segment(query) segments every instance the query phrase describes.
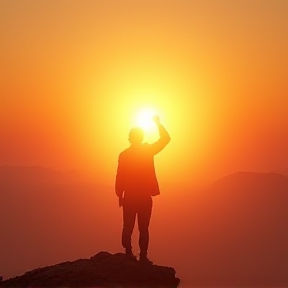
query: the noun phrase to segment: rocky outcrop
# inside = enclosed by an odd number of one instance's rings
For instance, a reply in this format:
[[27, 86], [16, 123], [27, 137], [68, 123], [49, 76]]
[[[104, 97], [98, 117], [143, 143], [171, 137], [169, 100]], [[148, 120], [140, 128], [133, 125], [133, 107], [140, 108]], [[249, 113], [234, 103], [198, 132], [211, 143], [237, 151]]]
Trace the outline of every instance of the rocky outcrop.
[[173, 268], [155, 265], [145, 265], [127, 258], [125, 254], [121, 253], [111, 254], [107, 252], [101, 252], [88, 259], [81, 259], [71, 262], [66, 262], [51, 266], [36, 269], [28, 272], [23, 275], [0, 282], [0, 287], [38, 287], [36, 288], [45, 287], [156, 287], [177, 287], [180, 281], [175, 275], [175, 271]]

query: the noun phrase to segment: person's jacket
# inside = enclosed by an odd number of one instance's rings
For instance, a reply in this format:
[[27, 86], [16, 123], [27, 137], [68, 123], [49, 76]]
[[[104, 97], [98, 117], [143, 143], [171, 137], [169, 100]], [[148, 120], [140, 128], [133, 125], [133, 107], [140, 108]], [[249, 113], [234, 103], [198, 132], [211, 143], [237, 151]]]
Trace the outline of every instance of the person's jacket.
[[119, 155], [117, 172], [115, 186], [116, 193], [118, 197], [132, 198], [142, 196], [155, 196], [161, 193], [160, 192], [158, 182], [156, 176], [154, 164], [154, 156], [162, 150], [170, 141], [170, 136], [163, 126], [161, 124], [158, 126], [160, 138], [156, 143], [150, 144], [146, 143], [137, 145], [132, 145], [121, 153]]

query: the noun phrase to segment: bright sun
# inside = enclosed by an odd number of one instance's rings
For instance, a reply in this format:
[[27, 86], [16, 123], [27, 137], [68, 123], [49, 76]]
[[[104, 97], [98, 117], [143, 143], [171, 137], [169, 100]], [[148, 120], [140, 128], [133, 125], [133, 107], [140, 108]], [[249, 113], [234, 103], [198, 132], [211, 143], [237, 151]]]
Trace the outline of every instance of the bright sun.
[[153, 121], [153, 115], [155, 115], [155, 114], [152, 110], [146, 109], [145, 110], [141, 110], [137, 115], [136, 124], [146, 131], [149, 131], [153, 129], [155, 125]]

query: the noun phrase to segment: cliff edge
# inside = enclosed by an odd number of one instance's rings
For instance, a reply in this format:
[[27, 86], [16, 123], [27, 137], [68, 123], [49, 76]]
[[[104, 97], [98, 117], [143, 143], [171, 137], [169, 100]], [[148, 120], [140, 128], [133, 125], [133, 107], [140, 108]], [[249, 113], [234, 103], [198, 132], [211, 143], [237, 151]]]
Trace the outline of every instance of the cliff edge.
[[74, 261], [70, 261], [58, 264], [29, 271], [23, 275], [0, 282], [0, 287], [27, 287], [31, 288], [36, 287], [38, 288], [43, 287], [108, 287], [166, 287], [176, 288], [180, 281], [175, 275], [174, 268], [155, 265], [145, 265], [127, 258], [125, 254], [121, 253], [111, 254], [107, 252], [100, 252], [89, 259], [81, 259]]

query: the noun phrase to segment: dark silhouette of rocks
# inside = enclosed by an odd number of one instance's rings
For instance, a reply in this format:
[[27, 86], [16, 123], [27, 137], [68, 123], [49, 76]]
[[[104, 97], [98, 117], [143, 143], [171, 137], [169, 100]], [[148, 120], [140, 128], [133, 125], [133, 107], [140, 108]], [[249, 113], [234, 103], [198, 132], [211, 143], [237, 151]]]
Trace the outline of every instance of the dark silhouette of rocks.
[[111, 254], [107, 252], [100, 252], [89, 259], [81, 259], [71, 262], [66, 262], [55, 265], [37, 269], [27, 272], [23, 275], [0, 282], [0, 287], [84, 287], [172, 287], [177, 287], [180, 281], [175, 275], [175, 271], [173, 268], [154, 265], [145, 265], [127, 258], [125, 254], [121, 253]]

